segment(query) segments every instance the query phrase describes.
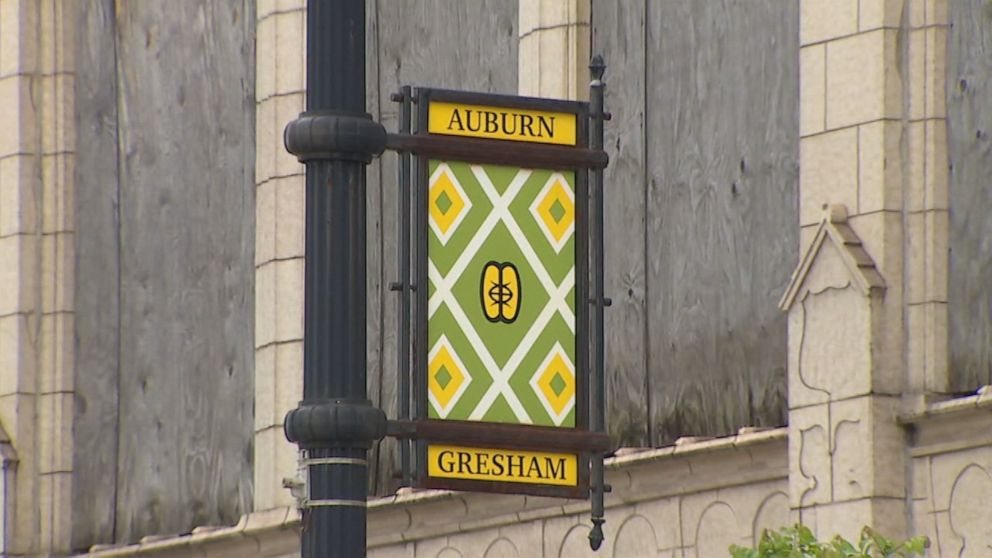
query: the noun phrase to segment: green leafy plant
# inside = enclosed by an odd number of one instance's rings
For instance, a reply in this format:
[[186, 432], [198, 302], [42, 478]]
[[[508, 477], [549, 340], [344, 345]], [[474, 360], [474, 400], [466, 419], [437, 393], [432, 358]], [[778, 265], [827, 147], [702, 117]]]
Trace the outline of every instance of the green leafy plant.
[[808, 527], [799, 524], [775, 530], [765, 530], [756, 548], [749, 548], [732, 545], [730, 551], [733, 558], [907, 558], [924, 555], [926, 548], [930, 545], [926, 536], [917, 536], [900, 543], [890, 540], [867, 526], [862, 529], [858, 543], [854, 544], [838, 536], [826, 543], [818, 541]]

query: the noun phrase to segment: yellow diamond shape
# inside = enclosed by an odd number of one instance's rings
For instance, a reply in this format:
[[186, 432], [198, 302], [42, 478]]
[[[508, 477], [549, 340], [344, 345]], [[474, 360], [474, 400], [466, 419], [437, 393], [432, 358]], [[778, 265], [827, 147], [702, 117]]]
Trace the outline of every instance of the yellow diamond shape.
[[556, 415], [561, 415], [574, 396], [575, 390], [575, 378], [569, 366], [562, 357], [561, 353], [556, 353], [552, 358], [536, 382], [538, 387]]
[[465, 380], [465, 374], [452, 356], [447, 347], [441, 346], [428, 364], [429, 390], [441, 408], [445, 410]]
[[560, 243], [567, 236], [574, 221], [574, 204], [561, 178], [557, 178], [537, 206], [537, 213], [545, 227], [556, 243]]
[[445, 170], [437, 175], [429, 190], [429, 208], [431, 219], [442, 237], [446, 237], [459, 218], [466, 206], [464, 198], [453, 182], [449, 171]]

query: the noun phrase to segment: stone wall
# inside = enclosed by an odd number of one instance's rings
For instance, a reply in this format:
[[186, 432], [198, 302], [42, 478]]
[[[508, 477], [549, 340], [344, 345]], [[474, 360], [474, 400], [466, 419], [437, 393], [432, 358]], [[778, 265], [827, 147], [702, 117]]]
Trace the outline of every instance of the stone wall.
[[74, 365], [75, 204], [74, 41], [75, 2], [71, 0], [0, 0], [0, 420], [18, 454], [13, 494], [4, 513], [5, 556], [68, 550], [73, 467]]
[[902, 420], [914, 433], [910, 448], [912, 477], [911, 510], [913, 532], [930, 537], [932, 555], [971, 558], [989, 556], [992, 551], [992, 524], [989, 504], [992, 500], [992, 391], [987, 385], [978, 395], [930, 405], [925, 411], [909, 415]]
[[[369, 558], [553, 557], [557, 558], [658, 556], [666, 558], [723, 556], [730, 544], [750, 545], [764, 528], [789, 524], [787, 439], [785, 428], [710, 440], [687, 440], [666, 448], [628, 452], [607, 461], [606, 481], [614, 488], [606, 500], [605, 542], [597, 554], [589, 550], [588, 502], [536, 497], [433, 491], [406, 493], [369, 502]], [[159, 540], [150, 538], [143, 544], [91, 553], [93, 557], [251, 556], [288, 558], [299, 554], [299, 519], [295, 508], [279, 508], [248, 515], [236, 527]]]

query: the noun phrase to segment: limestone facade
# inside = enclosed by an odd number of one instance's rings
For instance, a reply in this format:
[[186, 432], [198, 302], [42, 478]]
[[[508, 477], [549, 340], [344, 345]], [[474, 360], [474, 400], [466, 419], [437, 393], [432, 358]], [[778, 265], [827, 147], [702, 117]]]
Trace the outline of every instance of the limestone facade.
[[0, 418], [17, 455], [4, 456], [5, 488], [10, 495], [3, 514], [4, 555], [66, 552], [69, 545], [72, 474], [74, 355], [74, 157], [76, 136], [74, 121], [74, 48], [75, 2], [71, 0], [1, 0], [0, 5], [0, 231]]
[[[607, 499], [606, 542], [597, 554], [588, 550], [588, 502], [535, 497], [429, 491], [402, 494], [369, 503], [368, 555], [372, 558], [530, 557], [535, 556], [573, 558], [598, 556], [611, 557], [655, 556], [667, 558], [723, 556], [730, 544], [750, 544], [764, 529], [790, 523], [786, 429], [775, 429], [708, 441], [690, 440], [672, 447], [632, 452], [607, 461], [606, 481], [614, 487]], [[288, 558], [299, 554], [299, 515], [294, 508], [278, 508], [248, 515], [235, 527], [193, 534], [92, 553], [93, 557], [251, 556]]]
[[304, 240], [304, 167], [282, 146], [282, 130], [305, 109], [305, 0], [260, 0], [257, 5], [256, 60], [256, 196], [255, 396], [254, 509], [264, 510], [291, 505], [294, 501], [289, 491], [283, 488], [282, 479], [296, 476], [297, 449], [286, 440], [282, 427], [283, 416], [302, 398]]

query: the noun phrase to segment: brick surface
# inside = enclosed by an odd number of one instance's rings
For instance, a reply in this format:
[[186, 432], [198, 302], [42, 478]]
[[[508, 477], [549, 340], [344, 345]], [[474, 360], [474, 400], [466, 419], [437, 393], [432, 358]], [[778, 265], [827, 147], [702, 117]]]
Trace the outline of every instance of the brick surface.
[[275, 479], [274, 457], [276, 436], [281, 434], [281, 428], [274, 427], [254, 433], [253, 494], [253, 503], [255, 511], [270, 509], [276, 507], [274, 500], [276, 491], [280, 485], [279, 479]]
[[926, 127], [925, 121], [907, 122], [904, 131], [906, 138], [908, 156], [905, 161], [906, 176], [904, 178], [906, 185], [906, 193], [904, 197], [904, 206], [907, 211], [920, 211], [926, 208], [927, 201], [925, 157]]
[[801, 75], [800, 84], [800, 135], [804, 136], [821, 132], [825, 129], [825, 86], [825, 59], [826, 49], [825, 45], [814, 45], [800, 49], [800, 71]]
[[850, 211], [856, 211], [858, 200], [858, 164], [857, 129], [851, 128], [800, 139], [800, 223], [804, 225], [818, 223], [822, 217], [823, 204], [841, 203], [847, 206]]
[[948, 14], [948, 0], [924, 0], [926, 15], [926, 21], [927, 25], [946, 25], [949, 23]]
[[260, 184], [256, 189], [255, 222], [255, 264], [260, 265], [275, 258], [276, 225], [276, 195], [277, 181], [271, 180]]
[[303, 336], [304, 263], [302, 258], [274, 261], [275, 275], [275, 340], [280, 342], [302, 340]]
[[275, 375], [275, 417], [280, 425], [283, 418], [288, 411], [296, 407], [303, 396], [303, 341], [287, 343], [282, 343], [276, 346]]
[[73, 439], [72, 434], [73, 398], [72, 393], [39, 394], [37, 406], [38, 413], [37, 436], [39, 452], [38, 459], [38, 472], [42, 474], [62, 472], [71, 472], [72, 468]]
[[38, 45], [39, 49], [38, 53], [39, 71], [46, 75], [65, 72], [72, 72], [75, 67], [75, 34], [76, 0], [59, 0], [54, 2], [50, 1], [37, 2], [40, 24], [40, 35], [42, 39]]
[[540, 69], [538, 76], [539, 82], [539, 95], [554, 98], [568, 98], [569, 83], [570, 73], [570, 55], [574, 56], [569, 39], [571, 38], [568, 27], [557, 27], [543, 30], [535, 35], [539, 43]]
[[2, 0], [0, 4], [0, 78], [17, 73], [20, 69], [21, 38], [19, 32], [20, 6], [18, 1], [10, 0]]
[[34, 165], [32, 165], [33, 157], [16, 155], [0, 158], [0, 237], [23, 233], [34, 232], [37, 222], [36, 196], [31, 195], [30, 189], [33, 184], [31, 178]]
[[256, 347], [262, 347], [275, 341], [276, 301], [276, 279], [275, 270], [276, 262], [270, 262], [256, 268], [255, 277], [255, 333], [254, 337]]
[[926, 56], [925, 111], [927, 117], [942, 118], [946, 116], [947, 47], [948, 38], [947, 33], [947, 28], [943, 26], [935, 26], [926, 29]]
[[276, 126], [276, 98], [268, 98], [256, 104], [256, 134], [255, 138], [256, 144], [255, 177], [256, 183], [262, 183], [271, 179], [276, 174], [276, 156], [277, 150], [282, 150], [282, 129]]
[[276, 354], [276, 345], [269, 345], [255, 350], [255, 379], [254, 398], [255, 402], [254, 425], [255, 430], [260, 431], [278, 425], [275, 409], [276, 380], [275, 376]]
[[74, 155], [66, 153], [42, 156], [42, 232], [49, 233], [72, 231], [75, 227], [74, 173], [75, 163]]
[[859, 0], [859, 13], [858, 22], [860, 31], [872, 30], [883, 27], [895, 28], [899, 27], [903, 10], [904, 0]]
[[35, 301], [35, 294], [39, 287], [36, 276], [36, 266], [37, 257], [35, 236], [26, 235], [17, 235], [0, 238], [0, 316], [33, 310]]
[[305, 10], [306, 6], [306, 0], [276, 0], [278, 10], [281, 12], [296, 10]]
[[74, 391], [74, 357], [75, 351], [74, 334], [75, 320], [73, 314], [66, 313], [45, 314], [41, 318], [41, 331], [38, 378], [38, 392], [43, 394], [52, 393], [68, 393]]
[[[924, 148], [925, 186], [924, 209], [949, 209], [949, 170], [948, 151], [947, 124], [945, 119], [928, 119], [924, 124], [925, 128]], [[914, 158], [921, 155], [917, 152], [913, 152]]]
[[880, 211], [869, 214], [851, 216], [849, 222], [862, 241], [864, 248], [873, 259], [879, 271], [886, 280], [887, 287], [885, 297], [886, 302], [893, 302], [901, 300], [903, 261], [903, 232], [902, 213], [898, 211]]
[[541, 65], [539, 36], [532, 34], [521, 38], [518, 43], [518, 92], [522, 95], [535, 96], [539, 95]]
[[908, 102], [908, 110], [907, 117], [911, 120], [918, 120], [926, 117], [926, 74], [927, 52], [926, 29], [915, 29], [907, 32], [906, 59], [905, 63], [907, 79], [903, 80]]
[[275, 66], [276, 77], [275, 84], [275, 93], [280, 94], [299, 92], [305, 90], [305, 68], [304, 64], [306, 27], [304, 11], [297, 10], [280, 13], [274, 16], [276, 28], [275, 35], [275, 51], [276, 55]]
[[275, 127], [273, 133], [275, 160], [275, 175], [282, 177], [294, 175], [302, 175], [304, 171], [303, 165], [297, 160], [295, 156], [286, 151], [282, 143], [282, 133], [288, 123], [296, 119], [304, 109], [304, 97], [302, 93], [284, 95], [275, 97]]
[[260, 22], [268, 17], [278, 9], [277, 0], [257, 0], [256, 5], [256, 19]]
[[42, 121], [42, 154], [49, 154], [75, 151], [76, 138], [74, 124], [74, 76], [65, 74], [47, 75], [40, 78], [40, 89], [41, 112], [37, 115]]
[[[27, 316], [23, 314], [14, 314], [0, 317], [0, 397], [21, 392], [33, 392], [35, 388], [36, 363], [35, 354], [31, 347]], [[13, 425], [6, 423], [2, 424], [9, 430]]]
[[925, 215], [922, 211], [906, 214], [905, 223], [906, 245], [906, 259], [905, 288], [907, 300], [909, 304], [924, 302], [926, 299], [925, 286], [926, 268], [928, 264], [925, 246], [927, 236]]
[[925, 224], [926, 228], [925, 247], [926, 259], [924, 291], [925, 300], [929, 302], [948, 302], [950, 239], [949, 241], [949, 210], [932, 210], [925, 213]]
[[258, 21], [256, 29], [256, 79], [255, 100], [260, 102], [270, 98], [274, 94], [276, 85], [276, 17], [269, 15], [274, 8], [274, 0], [263, 0], [258, 3]]
[[926, 25], [926, 4], [933, 0], [906, 0], [909, 5], [908, 10], [908, 14], [909, 24], [911, 28], [921, 27]]
[[885, 118], [901, 119], [902, 97], [900, 75], [896, 56], [897, 50], [895, 30], [884, 29], [859, 34], [827, 43], [826, 59], [827, 72], [826, 85], [826, 128], [831, 129], [863, 123]]
[[305, 181], [303, 176], [294, 176], [274, 180], [275, 192], [276, 217], [275, 222], [275, 256], [281, 259], [305, 256]]
[[[531, 0], [518, 3], [518, 35], [522, 38], [528, 35], [541, 24], [541, 4], [540, 0]], [[518, 57], [523, 60], [523, 56]]]
[[0, 157], [26, 152], [28, 147], [34, 145], [36, 135], [34, 126], [26, 124], [33, 121], [36, 113], [31, 98], [29, 80], [18, 76], [11, 76], [0, 79], [0, 99], [5, 100], [0, 105], [0, 130], [4, 131], [0, 136]]
[[71, 312], [74, 308], [75, 278], [75, 252], [74, 235], [70, 233], [58, 233], [41, 236], [41, 275], [40, 282], [42, 290], [41, 309], [43, 313], [58, 312]]
[[858, 166], [859, 179], [857, 212], [868, 213], [884, 209], [897, 210], [903, 206], [902, 162], [901, 149], [902, 123], [894, 120], [884, 120], [858, 126], [859, 161]]
[[858, 32], [858, 0], [803, 0], [800, 4], [800, 40], [803, 45], [832, 39], [852, 34]]

